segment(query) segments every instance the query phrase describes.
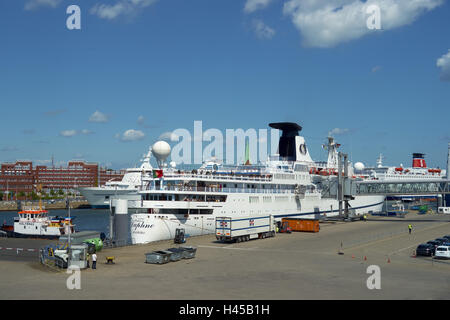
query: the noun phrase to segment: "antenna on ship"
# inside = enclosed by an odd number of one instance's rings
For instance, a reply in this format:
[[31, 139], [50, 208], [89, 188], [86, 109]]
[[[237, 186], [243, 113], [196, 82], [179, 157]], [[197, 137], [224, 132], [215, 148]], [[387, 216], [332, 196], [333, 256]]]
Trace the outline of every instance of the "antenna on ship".
[[376, 164], [377, 162], [377, 167], [380, 167], [378, 168], [382, 167], [383, 156], [380, 152], [380, 154], [378, 158]]

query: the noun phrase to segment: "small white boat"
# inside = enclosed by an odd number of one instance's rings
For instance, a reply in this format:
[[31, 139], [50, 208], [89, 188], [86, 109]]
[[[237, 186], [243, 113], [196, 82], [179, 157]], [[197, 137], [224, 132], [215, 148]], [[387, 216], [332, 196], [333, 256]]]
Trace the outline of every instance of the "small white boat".
[[74, 233], [74, 225], [71, 218], [63, 217], [52, 217], [48, 215], [48, 211], [40, 207], [38, 208], [26, 208], [18, 213], [18, 217], [14, 218], [14, 226], [9, 226], [4, 224], [0, 229], [5, 232], [6, 232], [8, 237], [33, 238], [58, 239], [62, 235]]

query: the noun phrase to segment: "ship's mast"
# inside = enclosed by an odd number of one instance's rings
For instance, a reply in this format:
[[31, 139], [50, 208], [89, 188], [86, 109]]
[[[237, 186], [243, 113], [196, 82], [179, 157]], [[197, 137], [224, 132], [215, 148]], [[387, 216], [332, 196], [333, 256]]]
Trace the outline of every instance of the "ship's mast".
[[330, 168], [337, 168], [338, 166], [338, 154], [337, 147], [338, 149], [341, 145], [336, 143], [333, 137], [329, 136], [328, 139], [328, 143], [327, 145], [323, 145], [323, 149], [328, 150], [328, 155], [327, 166]]
[[447, 179], [450, 179], [450, 143], [448, 143], [448, 154], [446, 174]]
[[377, 167], [380, 168], [383, 166], [382, 162], [383, 158], [383, 154], [382, 156], [381, 152], [376, 162], [377, 163]]

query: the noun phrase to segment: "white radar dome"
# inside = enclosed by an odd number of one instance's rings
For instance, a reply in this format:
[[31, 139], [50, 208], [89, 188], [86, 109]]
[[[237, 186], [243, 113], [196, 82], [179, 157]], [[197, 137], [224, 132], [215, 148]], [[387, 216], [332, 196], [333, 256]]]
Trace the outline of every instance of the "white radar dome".
[[164, 162], [170, 154], [171, 150], [170, 146], [167, 142], [163, 141], [157, 141], [152, 147], [152, 153], [157, 160], [159, 166], [161, 167]]
[[355, 171], [356, 170], [360, 171], [364, 170], [365, 166], [362, 162], [358, 162], [354, 164]]

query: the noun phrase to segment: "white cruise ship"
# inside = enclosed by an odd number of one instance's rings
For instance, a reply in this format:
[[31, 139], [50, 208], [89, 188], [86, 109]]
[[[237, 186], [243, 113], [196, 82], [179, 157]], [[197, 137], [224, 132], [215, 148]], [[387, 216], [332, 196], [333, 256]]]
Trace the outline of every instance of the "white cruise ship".
[[442, 179], [446, 177], [446, 170], [442, 170], [439, 168], [428, 168], [425, 159], [424, 154], [420, 153], [413, 153], [412, 167], [404, 167], [401, 165], [397, 167], [393, 166], [383, 166], [383, 156], [381, 153], [377, 160], [377, 167], [372, 167], [364, 168], [361, 173], [366, 179], [383, 180], [399, 180], [421, 179], [419, 180], [429, 179], [433, 180], [438, 179]]
[[[427, 180], [437, 180], [446, 178], [446, 170], [442, 170], [439, 168], [428, 168], [425, 159], [425, 155], [422, 153], [412, 153], [412, 167], [403, 167], [403, 165], [397, 166], [387, 166], [383, 165], [383, 156], [381, 153], [377, 160], [377, 167], [372, 167], [364, 168], [363, 164], [355, 164], [355, 169], [361, 169], [356, 171], [356, 173], [361, 175], [362, 178], [371, 180], [396, 181], [411, 181], [418, 180], [422, 181]], [[423, 199], [436, 199], [438, 195], [399, 195], [395, 196], [389, 196], [386, 200], [396, 200], [411, 201]]]
[[138, 195], [138, 190], [141, 186], [142, 180], [142, 176], [151, 173], [153, 168], [150, 163], [151, 148], [141, 161], [141, 166], [133, 168], [128, 168], [121, 181], [109, 181], [104, 186], [98, 187], [90, 187], [78, 188], [79, 191], [93, 208], [110, 208], [110, 200], [115, 197], [120, 197], [121, 199], [134, 200], [140, 199], [140, 195]]
[[[277, 222], [285, 217], [315, 218], [319, 215], [326, 216], [337, 216], [339, 205], [337, 199], [322, 197], [319, 180], [329, 178], [324, 176], [337, 174], [337, 145], [331, 137], [328, 142], [328, 162], [317, 163], [312, 160], [303, 137], [299, 136], [300, 126], [294, 123], [271, 123], [270, 127], [281, 130], [282, 134], [279, 142], [278, 155], [270, 158], [264, 166], [245, 165], [230, 167], [224, 166], [219, 163], [205, 165], [197, 170], [186, 172], [162, 166], [155, 178], [144, 179], [144, 189], [139, 192], [141, 198], [136, 201], [128, 201], [128, 208], [132, 210], [131, 219], [131, 239], [134, 244], [170, 239], [174, 238], [176, 228], [184, 228], [186, 233], [191, 236], [215, 233], [215, 217], [225, 216], [273, 215]], [[348, 203], [357, 215], [373, 212], [381, 212], [385, 196], [373, 195], [375, 196], [358, 196]], [[353, 174], [352, 166], [349, 166], [349, 176]], [[163, 154], [168, 154], [166, 149]]]

